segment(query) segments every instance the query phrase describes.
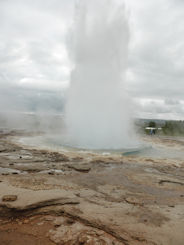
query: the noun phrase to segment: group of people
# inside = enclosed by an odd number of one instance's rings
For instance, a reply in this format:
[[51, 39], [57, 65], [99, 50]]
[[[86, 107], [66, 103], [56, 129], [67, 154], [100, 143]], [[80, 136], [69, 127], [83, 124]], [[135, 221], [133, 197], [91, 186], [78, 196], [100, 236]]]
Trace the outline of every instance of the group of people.
[[154, 129], [150, 129], [150, 135], [155, 135], [156, 134], [156, 130]]

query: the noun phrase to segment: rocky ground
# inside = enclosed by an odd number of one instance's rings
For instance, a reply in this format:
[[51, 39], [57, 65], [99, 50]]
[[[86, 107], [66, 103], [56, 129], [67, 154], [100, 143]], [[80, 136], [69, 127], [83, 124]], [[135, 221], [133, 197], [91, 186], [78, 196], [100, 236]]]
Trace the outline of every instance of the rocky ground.
[[[62, 153], [36, 149], [18, 145], [12, 142], [14, 137], [21, 137], [26, 133], [15, 131], [2, 131], [0, 133], [0, 245], [23, 245], [27, 244], [34, 245], [94, 245], [184, 245], [184, 160], [164, 159], [117, 155], [103, 156], [99, 154], [70, 152]], [[148, 139], [168, 147], [177, 147], [184, 151], [184, 141], [153, 137]]]

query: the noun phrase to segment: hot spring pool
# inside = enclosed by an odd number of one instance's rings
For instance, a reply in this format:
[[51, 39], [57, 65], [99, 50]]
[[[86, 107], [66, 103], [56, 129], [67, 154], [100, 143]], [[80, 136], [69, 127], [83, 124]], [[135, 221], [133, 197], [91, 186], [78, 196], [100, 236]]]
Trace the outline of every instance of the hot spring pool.
[[95, 153], [103, 155], [121, 155], [131, 157], [129, 156], [140, 157], [148, 157], [156, 159], [175, 159], [184, 160], [184, 152], [183, 148], [179, 147], [174, 147], [163, 144], [156, 142], [157, 138], [153, 138], [149, 141], [142, 140], [139, 144], [135, 144], [135, 146], [118, 149], [90, 149], [82, 147], [76, 147], [71, 144], [65, 140], [55, 135], [35, 135], [37, 136], [22, 137], [16, 140], [21, 144], [28, 146], [32, 148], [51, 150], [62, 152], [67, 152], [90, 153]]

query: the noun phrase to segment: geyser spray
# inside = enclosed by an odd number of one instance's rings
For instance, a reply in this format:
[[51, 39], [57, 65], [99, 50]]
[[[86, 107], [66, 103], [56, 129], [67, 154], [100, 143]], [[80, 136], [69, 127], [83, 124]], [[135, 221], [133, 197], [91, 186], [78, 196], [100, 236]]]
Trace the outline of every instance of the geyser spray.
[[124, 5], [118, 5], [114, 0], [96, 0], [90, 1], [80, 0], [76, 6], [76, 12], [74, 21], [74, 25], [71, 32], [68, 50], [74, 67], [71, 73], [71, 81], [65, 111], [65, 115], [68, 132], [72, 145], [83, 148], [104, 149], [129, 148], [135, 143], [133, 138], [130, 101], [125, 91], [124, 87], [126, 80], [126, 74], [128, 54], [129, 36], [129, 25]]

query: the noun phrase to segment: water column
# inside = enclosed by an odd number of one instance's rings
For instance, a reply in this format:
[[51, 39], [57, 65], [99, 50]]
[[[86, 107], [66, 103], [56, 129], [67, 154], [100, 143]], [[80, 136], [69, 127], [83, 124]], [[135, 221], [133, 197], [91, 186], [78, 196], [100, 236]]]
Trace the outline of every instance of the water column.
[[73, 69], [71, 73], [70, 87], [65, 110], [66, 123], [71, 144], [81, 148], [104, 149], [113, 149], [131, 147], [134, 141], [133, 136], [132, 123], [130, 109], [131, 111], [131, 101], [124, 88], [126, 83], [126, 75], [128, 54], [129, 36], [129, 26], [124, 4], [120, 5], [112, 0], [98, 0], [88, 1], [80, 0], [76, 7], [73, 29], [70, 34], [70, 39], [68, 47], [68, 51], [73, 65]]

